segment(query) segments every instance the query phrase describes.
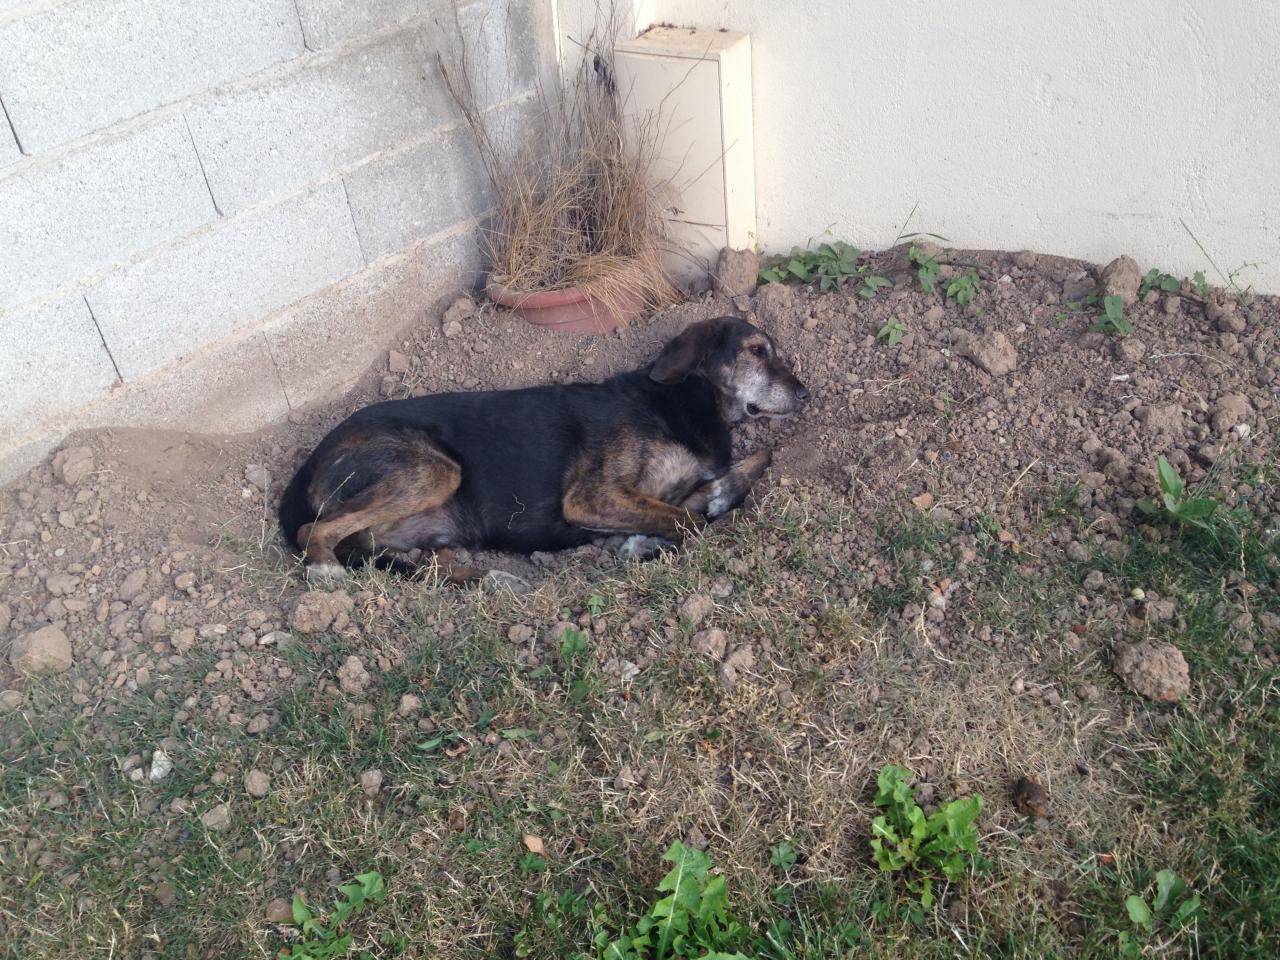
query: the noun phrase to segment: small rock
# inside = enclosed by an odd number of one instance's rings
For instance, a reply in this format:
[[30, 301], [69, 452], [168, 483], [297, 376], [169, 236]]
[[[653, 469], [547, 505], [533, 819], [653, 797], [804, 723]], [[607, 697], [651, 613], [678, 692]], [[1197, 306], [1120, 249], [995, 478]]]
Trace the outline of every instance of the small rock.
[[73, 663], [70, 643], [65, 633], [56, 626], [48, 625], [26, 634], [14, 640], [10, 654], [10, 660], [14, 668], [23, 674], [36, 675], [66, 672]]
[[1133, 336], [1129, 336], [1118, 339], [1115, 344], [1116, 358], [1126, 363], [1135, 364], [1142, 360], [1147, 348], [1144, 342]]
[[545, 854], [545, 844], [541, 837], [529, 834], [525, 834], [522, 838], [523, 845], [529, 853], [540, 856]]
[[725, 659], [718, 671], [718, 679], [723, 689], [731, 690], [735, 687], [740, 672], [750, 669], [755, 663], [755, 653], [749, 645], [739, 645]]
[[79, 447], [61, 451], [53, 459], [54, 474], [68, 486], [74, 486], [93, 472], [95, 466], [92, 450], [87, 447]]
[[181, 591], [187, 591], [194, 587], [196, 580], [194, 573], [188, 572], [184, 572], [175, 576], [174, 581], [175, 588]]
[[713, 278], [713, 287], [718, 294], [727, 297], [748, 296], [753, 294], [757, 288], [760, 266], [758, 254], [751, 250], [734, 250], [725, 247], [720, 252]]
[[405, 693], [400, 698], [397, 713], [402, 717], [409, 717], [414, 715], [420, 711], [422, 706], [422, 701], [417, 695]]
[[67, 573], [56, 573], [48, 576], [45, 582], [46, 589], [54, 596], [66, 596], [74, 592], [80, 583], [79, 578]]
[[1091, 570], [1086, 576], [1083, 582], [1084, 587], [1091, 592], [1099, 592], [1105, 585], [1106, 581], [1105, 574], [1100, 570]]
[[410, 365], [409, 358], [403, 354], [396, 351], [390, 351], [388, 354], [388, 371], [393, 374], [403, 374], [409, 371]]
[[1076, 562], [1087, 562], [1091, 557], [1091, 551], [1088, 546], [1078, 541], [1071, 541], [1067, 546], [1065, 551], [1068, 558]]
[[353, 606], [352, 598], [344, 591], [338, 590], [333, 592], [311, 591], [301, 595], [290, 617], [290, 624], [295, 631], [304, 634], [324, 632], [341, 619], [345, 624], [346, 614]]
[[264, 465], [255, 463], [246, 465], [244, 472], [244, 479], [261, 492], [267, 492], [271, 483], [271, 474]]
[[337, 673], [340, 689], [345, 693], [352, 696], [361, 696], [372, 679], [359, 657], [352, 655], [347, 657]]
[[1013, 786], [1013, 798], [1016, 809], [1021, 813], [1030, 817], [1044, 817], [1048, 816], [1050, 804], [1049, 796], [1044, 787], [1033, 778], [1024, 776], [1017, 779]]
[[223, 803], [215, 806], [200, 816], [201, 823], [209, 830], [215, 832], [224, 831], [230, 827], [231, 821], [231, 813], [230, 808], [227, 804]]
[[1139, 422], [1150, 432], [1158, 434], [1165, 434], [1175, 437], [1180, 436], [1184, 429], [1183, 412], [1180, 406], [1176, 404], [1165, 404], [1161, 405], [1144, 405], [1137, 408], [1135, 414]]
[[694, 651], [718, 661], [724, 656], [727, 645], [727, 636], [724, 630], [716, 627], [696, 632], [692, 639], [691, 646]]
[[116, 591], [116, 598], [125, 602], [130, 602], [140, 594], [146, 585], [148, 573], [146, 569], [142, 568], [133, 571], [126, 576]]
[[172, 771], [174, 766], [173, 761], [163, 749], [157, 747], [153, 752], [150, 767], [148, 774], [148, 779], [153, 782], [159, 782], [166, 778]]
[[271, 725], [271, 718], [265, 713], [257, 713], [249, 722], [246, 727], [246, 733], [250, 735], [259, 735], [269, 729]]
[[268, 902], [263, 911], [263, 918], [270, 923], [291, 923], [293, 919], [292, 906], [290, 901], [283, 898], [275, 898]]
[[1115, 259], [1102, 270], [1103, 296], [1120, 296], [1125, 306], [1131, 306], [1136, 302], [1143, 277], [1139, 266], [1131, 257], [1122, 256]]
[[1210, 411], [1214, 430], [1220, 434], [1228, 432], [1238, 424], [1250, 419], [1253, 409], [1250, 400], [1243, 393], [1234, 392], [1223, 395], [1212, 407]]
[[715, 609], [715, 604], [710, 596], [703, 594], [694, 594], [687, 597], [681, 604], [679, 610], [679, 617], [694, 629], [698, 628], [702, 623]]
[[270, 792], [270, 776], [265, 772], [258, 769], [253, 769], [246, 773], [243, 783], [246, 793], [251, 797], [257, 799], [264, 799]]
[[0, 714], [5, 714], [13, 712], [19, 709], [23, 704], [24, 700], [23, 695], [19, 690], [8, 689], [0, 692]]
[[1017, 365], [1017, 351], [1004, 332], [996, 331], [984, 337], [966, 332], [960, 337], [956, 345], [956, 353], [971, 360], [978, 366], [992, 376], [1003, 376], [1013, 371]]
[[171, 883], [166, 881], [158, 884], [155, 888], [153, 894], [158, 903], [165, 907], [171, 906], [177, 900], [177, 892], [176, 887]]
[[1148, 598], [1143, 602], [1142, 607], [1146, 619], [1157, 622], [1172, 620], [1176, 612], [1176, 602], [1172, 599]]
[[1155, 702], [1174, 703], [1182, 699], [1190, 690], [1189, 668], [1181, 651], [1171, 644], [1155, 641], [1143, 641], [1119, 647], [1113, 670], [1131, 690]]
[[380, 770], [374, 768], [365, 771], [361, 774], [359, 780], [361, 788], [367, 796], [374, 797], [381, 789], [383, 782], [383, 776]]

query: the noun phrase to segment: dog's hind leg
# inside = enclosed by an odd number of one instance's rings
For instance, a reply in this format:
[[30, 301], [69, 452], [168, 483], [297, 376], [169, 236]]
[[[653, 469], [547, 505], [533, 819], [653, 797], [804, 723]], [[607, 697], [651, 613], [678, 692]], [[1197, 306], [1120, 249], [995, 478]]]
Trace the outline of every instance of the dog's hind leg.
[[744, 458], [731, 466], [726, 473], [699, 486], [683, 500], [681, 506], [691, 512], [705, 515], [708, 520], [715, 520], [739, 506], [743, 501], [756, 481], [760, 478], [771, 463], [771, 453], [765, 449]]
[[564, 517], [569, 522], [592, 531], [603, 533], [641, 534], [676, 541], [688, 532], [699, 528], [706, 522], [703, 517], [684, 508], [628, 488], [584, 480], [571, 484], [565, 493], [562, 505]]
[[[343, 541], [376, 527], [383, 527], [441, 506], [453, 496], [461, 482], [461, 470], [456, 462], [423, 438], [403, 441], [388, 449], [385, 445], [376, 451], [384, 467], [376, 478], [346, 498], [341, 498], [341, 482], [326, 483], [342, 474], [336, 467], [322, 472], [313, 483], [310, 493], [313, 501], [321, 505], [317, 519], [298, 530], [298, 542], [303, 551], [309, 579], [331, 577], [344, 572], [335, 550]], [[360, 450], [350, 451], [359, 456]]]

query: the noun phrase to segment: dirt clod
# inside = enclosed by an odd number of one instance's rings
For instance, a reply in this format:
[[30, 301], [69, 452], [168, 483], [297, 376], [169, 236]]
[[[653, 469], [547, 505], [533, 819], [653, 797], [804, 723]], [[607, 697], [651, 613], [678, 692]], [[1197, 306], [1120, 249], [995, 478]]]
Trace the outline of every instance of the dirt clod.
[[21, 674], [38, 675], [64, 672], [72, 666], [73, 660], [70, 642], [66, 634], [56, 626], [48, 625], [23, 635], [14, 641], [10, 654], [10, 662]]
[[1137, 302], [1138, 294], [1143, 278], [1141, 271], [1135, 260], [1128, 256], [1120, 256], [1107, 265], [1102, 272], [1103, 296], [1120, 296], [1125, 306], [1131, 306]]
[[229, 805], [222, 803], [216, 805], [200, 816], [201, 823], [209, 830], [213, 832], [221, 832], [229, 828], [231, 824], [231, 811]]
[[62, 482], [69, 486], [75, 486], [88, 476], [93, 473], [95, 466], [93, 451], [88, 447], [76, 447], [60, 451], [53, 459], [53, 468], [56, 475]]
[[373, 798], [381, 789], [383, 784], [383, 774], [379, 769], [371, 768], [361, 773], [359, 780], [361, 788], [366, 795]]
[[984, 371], [993, 376], [1004, 376], [1017, 368], [1017, 352], [1011, 341], [1003, 332], [996, 331], [986, 335], [977, 335], [966, 332], [957, 341], [956, 350], [958, 354], [971, 360]]
[[1143, 641], [1122, 646], [1118, 649], [1113, 670], [1131, 690], [1155, 702], [1172, 703], [1180, 701], [1190, 690], [1189, 668], [1181, 651], [1171, 644], [1157, 641]]
[[757, 287], [760, 265], [758, 254], [751, 250], [734, 250], [724, 247], [719, 254], [713, 280], [715, 292], [726, 297], [748, 296], [754, 293]]
[[263, 910], [263, 919], [270, 923], [291, 923], [293, 918], [291, 902], [283, 898], [275, 898], [268, 902]]
[[258, 769], [252, 769], [245, 774], [243, 783], [246, 793], [251, 797], [257, 799], [265, 798], [270, 793], [270, 776], [265, 772]]
[[312, 634], [322, 632], [331, 628], [342, 629], [348, 619], [347, 613], [353, 606], [352, 598], [344, 591], [338, 590], [333, 592], [311, 591], [301, 595], [290, 617], [290, 624], [293, 629], [302, 634]]
[[1253, 408], [1249, 398], [1242, 393], [1233, 392], [1222, 395], [1211, 409], [1212, 422], [1214, 430], [1219, 433], [1226, 433], [1239, 424], [1248, 421], [1252, 414]]
[[724, 630], [717, 628], [710, 628], [696, 633], [692, 638], [691, 647], [695, 652], [719, 661], [724, 655], [727, 644], [727, 636]]
[[339, 686], [343, 693], [353, 696], [362, 696], [372, 679], [359, 657], [352, 655], [347, 657], [337, 672]]
[[705, 594], [694, 594], [687, 597], [681, 604], [679, 610], [680, 618], [692, 628], [697, 629], [715, 609], [715, 604], [711, 597]]

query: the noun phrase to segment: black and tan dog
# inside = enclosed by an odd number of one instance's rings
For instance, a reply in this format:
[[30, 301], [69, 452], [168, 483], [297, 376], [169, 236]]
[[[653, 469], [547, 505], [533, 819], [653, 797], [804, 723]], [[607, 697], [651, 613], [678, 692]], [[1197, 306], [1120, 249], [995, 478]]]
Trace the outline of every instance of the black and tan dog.
[[[748, 417], [783, 416], [796, 412], [809, 395], [767, 335], [744, 320], [726, 317], [693, 324], [668, 344], [653, 364], [598, 384], [552, 385], [519, 390], [442, 394], [376, 404], [356, 412], [327, 435], [298, 471], [283, 496], [279, 516], [285, 535], [303, 554], [309, 578], [341, 575], [343, 567], [371, 561], [398, 567], [412, 550], [434, 551], [448, 576], [448, 547], [547, 552], [584, 544], [605, 534], [631, 535], [623, 550], [642, 554], [738, 507], [770, 462], [767, 450], [732, 463], [730, 426]], [[454, 570], [453, 580], [479, 574]]]

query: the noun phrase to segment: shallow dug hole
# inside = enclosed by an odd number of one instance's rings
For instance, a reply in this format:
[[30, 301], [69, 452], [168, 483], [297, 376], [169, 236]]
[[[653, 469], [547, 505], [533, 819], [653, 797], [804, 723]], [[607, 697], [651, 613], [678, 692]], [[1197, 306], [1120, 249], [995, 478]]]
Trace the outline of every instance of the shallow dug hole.
[[[268, 955], [297, 935], [279, 899], [332, 904], [335, 885], [371, 868], [385, 874], [389, 898], [352, 928], [358, 943], [384, 956], [568, 956], [590, 949], [591, 924], [568, 903], [602, 903], [616, 923], [640, 916], [673, 839], [704, 849], [729, 878], [732, 902], [754, 930], [786, 918], [794, 956], [838, 956], [854, 942], [873, 955], [953, 955], [955, 949], [1114, 956], [1124, 932], [1170, 954], [1260, 955], [1280, 932], [1259, 853], [1277, 836], [1274, 743], [1278, 633], [1275, 438], [1280, 381], [1277, 299], [1192, 289], [1136, 297], [1137, 276], [1109, 278], [1136, 330], [1124, 339], [1096, 334], [1081, 304], [1100, 282], [1096, 268], [1064, 258], [941, 250], [942, 276], [976, 265], [982, 289], [968, 309], [922, 291], [899, 249], [881, 254], [874, 268], [899, 284], [876, 299], [768, 285], [751, 297], [689, 301], [617, 336], [550, 335], [488, 307], [406, 335], [350, 396], [248, 437], [118, 429], [74, 436], [57, 457], [0, 493], [0, 684], [5, 766], [0, 801], [0, 937], [27, 955]], [[741, 449], [774, 448], [774, 466], [755, 503], [677, 556], [626, 567], [602, 546], [551, 556], [478, 558], [531, 581], [531, 593], [452, 589], [361, 573], [344, 590], [308, 592], [274, 531], [274, 500], [302, 456], [343, 415], [381, 396], [601, 379], [644, 362], [690, 320], [743, 311], [788, 350], [814, 398], [799, 418], [745, 425]], [[981, 792], [984, 870], [946, 888], [924, 920], [912, 920], [908, 887], [876, 872], [867, 846], [876, 771], [887, 762], [909, 767], [926, 806]], [[1214, 909], [1190, 929], [1132, 930], [1122, 903], [1163, 867], [1177, 868]], [[1145, 516], [1135, 502], [1157, 492], [1157, 456], [1236, 519], [1207, 533]], [[1122, 644], [1177, 646], [1181, 703], [1157, 706], [1130, 691], [1111, 669]], [[1011, 785], [1028, 775], [1047, 789], [1048, 810], [1020, 810]], [[792, 868], [770, 862], [781, 841], [799, 854]], [[876, 333], [896, 317], [904, 334], [892, 347]], [[28, 679], [33, 655], [53, 673]], [[545, 851], [530, 862], [527, 834]]]

